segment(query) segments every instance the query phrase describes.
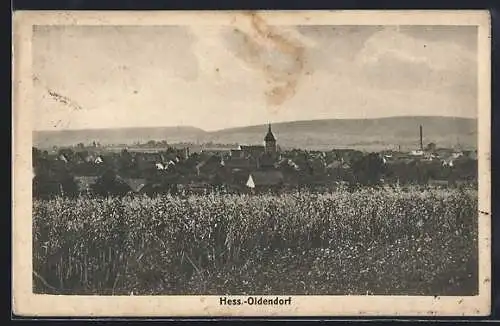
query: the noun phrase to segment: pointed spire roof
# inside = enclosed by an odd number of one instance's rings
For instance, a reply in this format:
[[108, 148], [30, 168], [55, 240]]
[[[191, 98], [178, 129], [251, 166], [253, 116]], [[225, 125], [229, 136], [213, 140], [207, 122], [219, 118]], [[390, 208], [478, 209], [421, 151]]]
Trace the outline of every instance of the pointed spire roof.
[[266, 142], [269, 141], [276, 141], [276, 139], [273, 134], [271, 128], [271, 124], [269, 124], [268, 129], [268, 131], [264, 139]]

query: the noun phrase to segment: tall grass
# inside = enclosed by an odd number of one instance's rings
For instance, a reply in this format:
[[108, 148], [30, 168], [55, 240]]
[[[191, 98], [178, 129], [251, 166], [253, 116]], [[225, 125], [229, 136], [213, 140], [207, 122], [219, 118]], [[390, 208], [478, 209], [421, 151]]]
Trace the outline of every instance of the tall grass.
[[221, 195], [174, 197], [170, 196], [93, 199], [56, 199], [48, 201], [34, 201], [33, 229], [34, 291], [48, 293], [97, 294], [281, 294], [404, 294], [449, 295], [472, 294], [477, 291], [477, 191], [453, 189], [439, 190], [374, 190], [364, 189], [353, 193], [342, 191], [327, 194], [241, 195]]

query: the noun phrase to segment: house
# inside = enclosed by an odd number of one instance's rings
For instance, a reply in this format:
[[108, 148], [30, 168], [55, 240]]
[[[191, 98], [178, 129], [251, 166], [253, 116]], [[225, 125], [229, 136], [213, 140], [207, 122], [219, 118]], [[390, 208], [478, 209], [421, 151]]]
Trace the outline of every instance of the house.
[[84, 157], [84, 161], [87, 163], [95, 163], [95, 161], [97, 157], [93, 154], [89, 153], [88, 155]]
[[414, 150], [410, 152], [411, 157], [412, 156], [416, 156], [421, 157], [424, 155], [424, 151], [422, 150]]
[[426, 161], [430, 161], [429, 162], [433, 161], [437, 159], [437, 155], [434, 154], [430, 152], [425, 152], [424, 155], [423, 159]]
[[69, 161], [68, 157], [66, 157], [68, 156], [64, 154], [60, 154], [58, 157], [58, 160], [65, 162], [63, 163], [68, 163]]
[[229, 178], [230, 182], [231, 185], [237, 187], [241, 189], [246, 187], [246, 184], [248, 180], [249, 175], [249, 171], [238, 170], [236, 170], [231, 173]]
[[242, 150], [240, 146], [237, 146], [239, 147], [235, 149], [231, 149], [230, 154], [231, 158], [244, 158], [244, 156], [245, 152]]
[[282, 185], [284, 181], [284, 177], [281, 171], [275, 170], [270, 170], [268, 171], [258, 171], [250, 173], [246, 182], [246, 186], [251, 189], [262, 189], [271, 188]]
[[454, 165], [454, 158], [452, 157], [448, 157], [450, 158], [443, 159], [442, 162], [442, 166], [445, 167], [453, 167]]
[[287, 168], [287, 167], [292, 169], [296, 171], [299, 171], [300, 169], [298, 165], [292, 160], [290, 159], [282, 158], [278, 163], [278, 165], [282, 168]]
[[164, 159], [164, 157], [159, 153], [138, 153], [136, 156], [136, 161], [140, 170], [154, 169], [158, 169], [157, 168], [156, 164], [159, 163], [163, 165]]
[[100, 156], [98, 156], [94, 159], [94, 163], [96, 164], [100, 164], [104, 163], [104, 161], [103, 157], [99, 155]]
[[381, 155], [381, 157], [383, 164], [390, 164], [392, 161], [392, 155]]
[[241, 145], [240, 147], [242, 151], [243, 151], [245, 156], [250, 156], [254, 158], [258, 158], [259, 157], [263, 154], [265, 153], [265, 146], [261, 145]]
[[175, 162], [171, 160], [165, 163], [156, 163], [155, 166], [157, 170], [167, 170], [172, 167], [176, 165], [176, 162]]

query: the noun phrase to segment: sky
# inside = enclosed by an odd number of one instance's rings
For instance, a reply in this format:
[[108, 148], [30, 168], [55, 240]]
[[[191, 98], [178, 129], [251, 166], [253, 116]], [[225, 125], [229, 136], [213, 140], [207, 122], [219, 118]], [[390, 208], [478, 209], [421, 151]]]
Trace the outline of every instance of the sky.
[[286, 121], [322, 119], [369, 118], [407, 115], [477, 117], [477, 30], [475, 26], [270, 26], [251, 21], [247, 26], [35, 26], [33, 32], [33, 70], [35, 130], [48, 130], [186, 125], [209, 130]]

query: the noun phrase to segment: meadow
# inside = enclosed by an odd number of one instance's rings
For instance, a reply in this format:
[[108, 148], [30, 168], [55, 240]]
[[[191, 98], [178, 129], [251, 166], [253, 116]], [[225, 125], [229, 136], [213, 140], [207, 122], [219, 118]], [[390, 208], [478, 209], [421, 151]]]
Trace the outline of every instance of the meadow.
[[33, 200], [33, 285], [35, 293], [70, 294], [158, 295], [177, 294], [251, 294], [384, 295], [474, 295], [478, 289], [477, 260], [477, 189], [369, 189], [353, 191], [341, 190], [325, 194], [300, 193], [287, 194], [180, 196], [161, 195], [156, 197], [90, 198]]

